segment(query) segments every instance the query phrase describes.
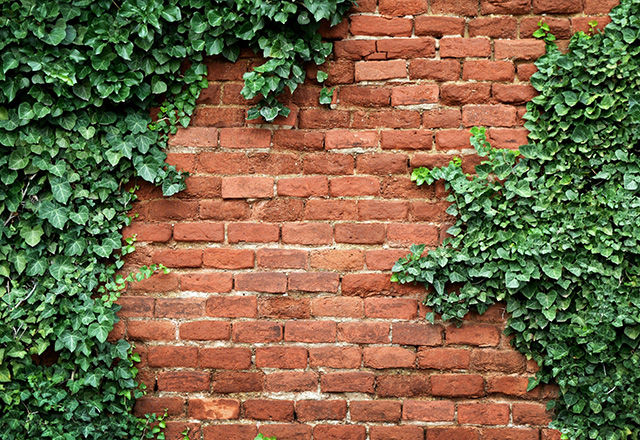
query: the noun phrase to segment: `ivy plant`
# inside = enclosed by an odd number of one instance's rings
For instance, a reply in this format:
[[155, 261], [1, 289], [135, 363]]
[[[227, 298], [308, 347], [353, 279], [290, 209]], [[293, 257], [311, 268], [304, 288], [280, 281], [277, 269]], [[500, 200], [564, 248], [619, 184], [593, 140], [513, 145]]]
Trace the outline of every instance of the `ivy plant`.
[[559, 385], [559, 398], [548, 405], [556, 411], [551, 426], [560, 430], [564, 439], [637, 439], [640, 434], [640, 243], [640, 0], [624, 0], [611, 13], [612, 22], [603, 33], [574, 35], [567, 54], [561, 53], [544, 31], [538, 34], [548, 42], [546, 54], [537, 61], [538, 72], [530, 79], [539, 94], [528, 106], [525, 117], [530, 143], [515, 151], [493, 149], [487, 142], [484, 129], [473, 129], [472, 144], [484, 159], [473, 176], [463, 173], [458, 160], [443, 168], [416, 169], [411, 176], [419, 186], [443, 179], [449, 192], [449, 213], [458, 217], [442, 246], [424, 254], [424, 246], [413, 246], [411, 254], [395, 263], [393, 279], [402, 283], [419, 282], [432, 288], [425, 301], [444, 320], [459, 322], [471, 309], [483, 313], [490, 305], [503, 301], [510, 316], [506, 329], [517, 349], [540, 364], [540, 370], [530, 382], [530, 389], [543, 382]]
[[[0, 431], [3, 439], [138, 439], [157, 435], [162, 425], [151, 425], [153, 418], [138, 419], [131, 414], [133, 403], [142, 393], [135, 379], [137, 356], [128, 342], [107, 340], [117, 320], [115, 303], [126, 283], [150, 276], [158, 267], [146, 267], [128, 277], [120, 274], [125, 256], [134, 250], [132, 240], [122, 241], [121, 228], [131, 222], [130, 211], [137, 179], [160, 185], [166, 196], [184, 189], [184, 176], [164, 162], [167, 137], [180, 124], [186, 126], [201, 90], [207, 86], [205, 56], [218, 54], [233, 62], [246, 46], [267, 61], [245, 76], [245, 97], [264, 97], [250, 115], [271, 120], [288, 111], [275, 98], [285, 90], [292, 92], [304, 79], [303, 61], [323, 62], [332, 48], [317, 35], [321, 19], [336, 24], [352, 3], [346, 0], [263, 1], [259, 0], [23, 0], [0, 2], [0, 262]], [[155, 106], [161, 110], [152, 122], [149, 109]]]

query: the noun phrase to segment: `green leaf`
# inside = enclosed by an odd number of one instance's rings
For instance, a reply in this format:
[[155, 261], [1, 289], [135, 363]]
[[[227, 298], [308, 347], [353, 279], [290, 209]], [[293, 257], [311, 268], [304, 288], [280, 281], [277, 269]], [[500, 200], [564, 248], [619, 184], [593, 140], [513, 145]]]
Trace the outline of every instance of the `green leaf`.
[[45, 200], [40, 206], [38, 213], [40, 217], [48, 220], [51, 224], [53, 226], [58, 229], [62, 229], [65, 225], [68, 220], [68, 213], [67, 209], [61, 206], [55, 205], [51, 202]]
[[55, 200], [62, 204], [67, 204], [68, 201], [72, 194], [72, 190], [71, 186], [68, 181], [62, 178], [51, 178], [50, 182], [52, 193]]
[[20, 230], [20, 236], [24, 239], [27, 244], [32, 247], [37, 245], [41, 241], [41, 237], [45, 233], [40, 225], [36, 225], [33, 227], [22, 227]]
[[175, 22], [181, 20], [182, 18], [181, 12], [179, 7], [174, 5], [168, 5], [163, 9], [162, 13], [162, 17], [169, 22]]
[[94, 322], [89, 326], [88, 331], [89, 336], [94, 337], [100, 342], [102, 343], [106, 341], [109, 333], [113, 327], [110, 322], [104, 321], [106, 322], [100, 323]]

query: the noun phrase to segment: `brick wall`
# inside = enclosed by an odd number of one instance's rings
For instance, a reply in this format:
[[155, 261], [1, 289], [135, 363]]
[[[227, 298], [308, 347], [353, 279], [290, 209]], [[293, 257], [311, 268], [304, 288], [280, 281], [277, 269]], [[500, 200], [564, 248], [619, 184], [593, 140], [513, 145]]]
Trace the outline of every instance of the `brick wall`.
[[390, 284], [390, 267], [415, 242], [433, 248], [440, 242], [449, 222], [442, 184], [418, 189], [409, 180], [411, 168], [446, 164], [456, 154], [470, 172], [478, 160], [470, 149], [468, 128], [485, 125], [495, 146], [511, 148], [526, 142], [522, 116], [535, 91], [526, 82], [535, 70], [533, 61], [545, 51], [543, 43], [531, 37], [543, 15], [563, 45], [573, 32], [586, 29], [594, 16], [604, 25], [614, 0], [362, 0], [346, 21], [323, 34], [336, 43], [332, 60], [328, 63], [329, 83], [337, 88], [331, 110], [318, 105], [320, 87], [311, 80], [290, 97], [291, 115], [273, 124], [245, 120], [247, 105], [240, 95], [242, 73], [260, 61], [247, 52], [235, 65], [212, 59], [209, 68], [209, 88], [203, 92], [192, 126], [179, 132], [170, 142], [168, 161], [191, 173], [186, 191], [168, 200], [153, 188], [143, 187], [135, 210], [141, 215], [125, 234], [137, 234], [139, 246], [128, 265], [163, 263], [173, 271], [133, 285], [120, 300], [122, 321], [113, 334], [134, 341], [141, 356], [141, 377], [151, 392], [137, 403], [137, 412], [169, 410], [168, 439], [182, 438], [179, 432], [189, 426], [192, 439], [252, 440], [258, 431], [285, 440], [383, 439], [410, 440], [543, 440], [560, 438], [549, 429], [545, 401], [557, 391], [549, 386], [526, 392], [527, 379], [537, 367], [512, 349], [502, 331], [505, 320], [503, 306], [492, 307], [484, 316], [469, 315], [460, 329], [442, 321], [430, 326], [424, 320], [424, 288]]

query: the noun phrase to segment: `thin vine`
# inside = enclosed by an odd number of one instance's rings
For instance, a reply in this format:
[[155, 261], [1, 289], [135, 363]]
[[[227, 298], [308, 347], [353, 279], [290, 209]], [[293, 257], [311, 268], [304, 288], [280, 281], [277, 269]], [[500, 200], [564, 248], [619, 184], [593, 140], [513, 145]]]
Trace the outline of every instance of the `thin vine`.
[[459, 218], [442, 246], [422, 256], [424, 246], [413, 246], [411, 255], [395, 263], [393, 279], [400, 282], [422, 282], [434, 288], [425, 301], [444, 320], [460, 321], [470, 309], [483, 312], [491, 305], [503, 301], [510, 316], [505, 333], [514, 335], [513, 344], [519, 351], [536, 360], [542, 369], [530, 382], [530, 389], [541, 383], [556, 383], [560, 390], [559, 398], [548, 405], [556, 411], [551, 426], [560, 430], [564, 439], [637, 439], [640, 435], [640, 283], [640, 75], [640, 0], [624, 0], [611, 13], [612, 22], [604, 32], [590, 36], [580, 32], [573, 37], [566, 55], [560, 52], [546, 33], [547, 53], [537, 61], [538, 71], [530, 81], [540, 93], [527, 107], [526, 121], [530, 143], [515, 151], [493, 149], [486, 140], [484, 129], [474, 129], [472, 142], [479, 155], [486, 157], [473, 176], [463, 174], [458, 160], [443, 168], [414, 170], [412, 178], [419, 186], [444, 179], [449, 190], [449, 213]]
[[[25, 0], [0, 2], [0, 284], [0, 431], [3, 439], [142, 439], [157, 435], [162, 425], [152, 427], [153, 417], [140, 419], [131, 414], [133, 403], [142, 393], [136, 381], [135, 355], [128, 341], [108, 341], [119, 307], [114, 304], [126, 282], [146, 278], [160, 267], [146, 267], [126, 278], [116, 274], [123, 266], [123, 257], [133, 251], [132, 240], [122, 242], [121, 228], [132, 221], [128, 214], [135, 199], [135, 178], [161, 186], [166, 196], [184, 189], [184, 175], [164, 163], [167, 136], [179, 125], [187, 126], [201, 90], [207, 86], [204, 55], [220, 55], [234, 62], [243, 46], [269, 60], [245, 75], [244, 97], [263, 96], [249, 116], [270, 120], [289, 112], [275, 97], [284, 91], [293, 92], [305, 79], [303, 62], [323, 63], [331, 48], [318, 34], [321, 19], [337, 24], [353, 2], [346, 0], [261, 1], [257, 0]], [[149, 115], [151, 107], [163, 102], [159, 116], [153, 123]]]

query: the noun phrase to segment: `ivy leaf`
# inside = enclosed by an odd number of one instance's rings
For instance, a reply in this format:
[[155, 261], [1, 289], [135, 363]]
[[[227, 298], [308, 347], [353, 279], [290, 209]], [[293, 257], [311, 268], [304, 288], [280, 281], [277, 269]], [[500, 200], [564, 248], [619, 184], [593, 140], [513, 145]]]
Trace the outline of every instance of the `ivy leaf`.
[[25, 241], [29, 246], [33, 247], [40, 243], [42, 235], [45, 233], [40, 225], [36, 225], [32, 228], [28, 227], [24, 227], [20, 229], [20, 235]]
[[57, 351], [58, 350], [65, 348], [74, 353], [81, 339], [80, 335], [75, 332], [70, 331], [66, 330], [60, 336], [56, 342], [55, 346]]
[[40, 217], [48, 220], [51, 224], [53, 226], [58, 229], [62, 229], [65, 225], [68, 219], [68, 212], [64, 207], [55, 205], [52, 202], [46, 201], [40, 205], [39, 212]]
[[57, 20], [53, 28], [44, 41], [51, 45], [56, 46], [60, 44], [66, 38], [67, 32], [67, 28], [66, 21], [62, 18]]
[[72, 194], [72, 190], [71, 186], [67, 180], [60, 178], [55, 178], [50, 180], [50, 183], [54, 199], [60, 203], [67, 204], [68, 201]]
[[175, 22], [181, 20], [182, 18], [181, 12], [179, 7], [174, 5], [168, 5], [163, 9], [162, 14], [161, 14], [163, 18], [169, 22]]
[[90, 325], [88, 329], [88, 335], [92, 337], [97, 337], [98, 341], [102, 343], [106, 341], [109, 333], [113, 327], [110, 322], [107, 321], [100, 323], [95, 322]]

